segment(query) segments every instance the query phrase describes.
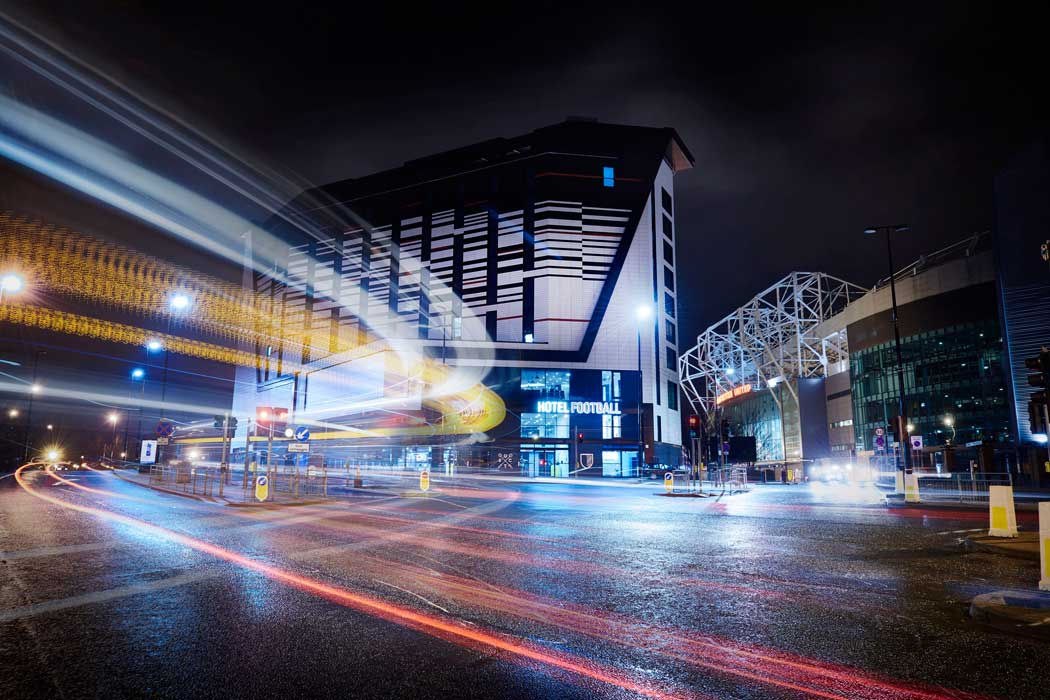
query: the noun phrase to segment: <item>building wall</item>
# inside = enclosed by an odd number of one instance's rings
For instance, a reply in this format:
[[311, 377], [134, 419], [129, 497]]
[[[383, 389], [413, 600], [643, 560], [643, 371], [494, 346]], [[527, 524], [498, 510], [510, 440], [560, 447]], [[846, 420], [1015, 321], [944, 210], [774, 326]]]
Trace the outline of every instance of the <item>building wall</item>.
[[829, 450], [832, 454], [848, 453], [855, 448], [855, 437], [853, 423], [853, 415], [850, 374], [848, 370], [826, 376], [825, 384], [825, 392], [827, 411]]
[[[680, 160], [666, 134], [653, 142], [651, 131], [620, 128], [626, 144], [605, 145], [601, 155], [586, 155], [583, 147], [552, 153], [541, 152], [458, 174], [453, 172], [422, 181], [415, 178], [428, 167], [427, 158], [375, 179], [393, 182], [388, 190], [354, 199], [353, 192], [379, 190], [370, 180], [334, 186], [328, 194], [342, 197], [367, 224], [327, 227], [325, 236], [306, 237], [290, 246], [285, 268], [274, 275], [257, 275], [253, 282], [258, 291], [274, 293], [279, 328], [303, 329], [310, 337], [303, 350], [291, 342], [257, 349], [266, 358], [251, 399], [238, 398], [239, 405], [276, 405], [287, 397], [300, 407], [319, 377], [316, 370], [306, 382], [288, 377], [285, 367], [302, 359], [318, 361], [357, 338], [364, 324], [370, 332], [395, 341], [403, 340], [450, 365], [475, 371], [479, 380], [498, 368], [540, 368], [637, 373], [640, 364], [646, 420], [643, 430], [651, 461], [677, 463], [680, 456], [681, 424], [677, 372], [677, 312], [673, 177]], [[642, 304], [652, 307], [652, 318], [639, 325], [635, 310]], [[487, 436], [497, 440], [515, 430], [506, 421]], [[640, 133], [660, 148], [635, 148]]]

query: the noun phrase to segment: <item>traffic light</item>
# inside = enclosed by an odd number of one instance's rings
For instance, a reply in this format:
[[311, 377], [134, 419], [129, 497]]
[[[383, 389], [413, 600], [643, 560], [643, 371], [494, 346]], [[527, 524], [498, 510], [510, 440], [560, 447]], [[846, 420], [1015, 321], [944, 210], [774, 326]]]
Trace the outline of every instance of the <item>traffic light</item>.
[[1029, 421], [1030, 430], [1033, 435], [1042, 434], [1047, 435], [1048, 431], [1045, 419], [1044, 408], [1047, 404], [1047, 395], [1045, 391], [1041, 391], [1033, 393], [1028, 405]]
[[227, 429], [232, 431], [236, 429], [238, 423], [237, 418], [232, 416], [227, 419], [222, 415], [215, 415], [213, 424], [215, 429], [223, 429], [223, 425], [225, 420]]
[[576, 436], [576, 439], [578, 444], [583, 442], [584, 438], [584, 434], [582, 432], [578, 432]]
[[699, 419], [697, 415], [690, 415], [688, 418], [688, 424], [690, 428], [694, 428], [698, 427], [699, 423]]

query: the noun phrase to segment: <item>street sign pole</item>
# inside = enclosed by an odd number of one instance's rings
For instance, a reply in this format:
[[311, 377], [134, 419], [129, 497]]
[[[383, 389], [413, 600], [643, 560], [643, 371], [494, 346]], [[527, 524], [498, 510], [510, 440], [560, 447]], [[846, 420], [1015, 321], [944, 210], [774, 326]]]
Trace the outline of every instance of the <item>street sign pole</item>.
[[227, 457], [228, 453], [227, 439], [229, 420], [229, 412], [224, 412], [223, 429], [221, 453], [220, 466], [220, 474], [219, 493], [220, 499], [223, 495], [223, 486], [226, 480], [228, 471]]
[[247, 491], [248, 487], [248, 475], [250, 460], [250, 440], [252, 429], [252, 420], [250, 417], [246, 426], [245, 451], [243, 477], [243, 490]]

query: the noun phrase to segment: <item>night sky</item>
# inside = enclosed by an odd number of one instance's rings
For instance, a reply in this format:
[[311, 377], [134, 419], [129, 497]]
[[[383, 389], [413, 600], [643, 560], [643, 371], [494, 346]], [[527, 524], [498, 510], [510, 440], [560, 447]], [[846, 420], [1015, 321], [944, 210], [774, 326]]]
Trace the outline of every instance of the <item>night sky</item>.
[[679, 262], [704, 274], [682, 276], [683, 341], [791, 270], [823, 270], [867, 286], [886, 273], [882, 246], [860, 233], [869, 224], [908, 222], [913, 230], [899, 245], [899, 264], [978, 231], [993, 229], [992, 177], [1013, 152], [1046, 129], [1045, 26], [1034, 16], [1000, 5], [910, 3], [894, 8], [882, 3], [803, 15], [795, 4], [780, 13], [736, 3], [731, 10], [694, 3], [679, 9], [658, 3], [564, 7], [562, 3], [463, 5], [436, 3], [426, 10], [395, 2], [367, 8], [348, 2], [337, 10], [258, 4], [195, 11], [182, 2], [160, 10], [155, 3], [79, 3], [41, 7], [40, 2], [5, 10], [251, 159], [317, 184], [387, 169], [409, 159], [499, 136], [514, 136], [577, 114], [609, 122], [675, 127], [696, 157], [696, 167], [677, 178]]

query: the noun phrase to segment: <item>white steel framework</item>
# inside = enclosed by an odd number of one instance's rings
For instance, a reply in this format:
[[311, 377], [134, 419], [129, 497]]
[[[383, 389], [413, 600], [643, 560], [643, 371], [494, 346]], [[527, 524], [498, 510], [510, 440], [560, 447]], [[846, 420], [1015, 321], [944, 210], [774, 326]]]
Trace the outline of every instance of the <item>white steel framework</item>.
[[820, 324], [838, 313], [868, 290], [824, 273], [808, 272], [793, 272], [757, 295], [744, 305], [711, 326], [698, 336], [696, 345], [679, 357], [680, 382], [691, 405], [709, 415], [716, 406], [718, 397], [748, 384], [755, 390], [771, 389], [782, 381], [797, 401], [792, 378], [825, 376], [829, 365], [849, 359], [845, 330], [840, 329], [825, 336], [816, 332]]

